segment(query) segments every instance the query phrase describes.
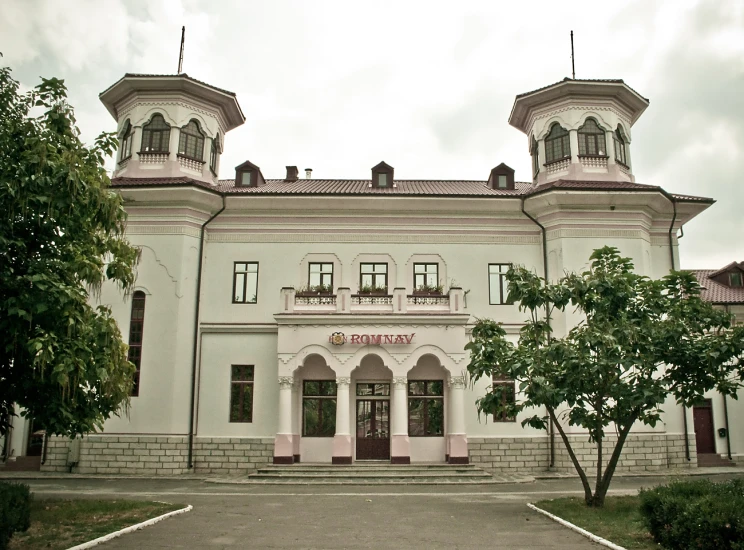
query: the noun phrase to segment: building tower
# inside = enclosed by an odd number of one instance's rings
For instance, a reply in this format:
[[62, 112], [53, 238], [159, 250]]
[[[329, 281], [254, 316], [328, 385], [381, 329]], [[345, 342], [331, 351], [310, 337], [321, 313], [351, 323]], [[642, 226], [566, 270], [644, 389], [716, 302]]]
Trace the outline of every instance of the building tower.
[[175, 75], [146, 75], [129, 73], [99, 95], [100, 99], [117, 122], [117, 132], [120, 143], [116, 166], [112, 177], [143, 178], [189, 178], [211, 184], [216, 184], [225, 133], [245, 123], [245, 119], [234, 93], [214, 87], [183, 74]]
[[631, 128], [650, 103], [621, 80], [576, 80], [567, 78], [560, 82], [516, 97], [508, 122], [526, 134], [532, 161], [533, 183], [539, 185], [557, 180], [614, 181], [634, 182], [630, 152]]

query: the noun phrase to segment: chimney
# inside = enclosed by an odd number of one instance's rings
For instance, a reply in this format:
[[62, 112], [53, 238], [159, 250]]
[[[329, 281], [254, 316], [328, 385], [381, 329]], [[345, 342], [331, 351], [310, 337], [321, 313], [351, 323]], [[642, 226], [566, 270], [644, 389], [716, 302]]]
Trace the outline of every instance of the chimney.
[[298, 179], [299, 171], [296, 166], [286, 166], [286, 175], [285, 182], [296, 182]]
[[311, 179], [312, 177], [312, 168], [307, 168], [305, 169], [306, 175], [306, 179]]

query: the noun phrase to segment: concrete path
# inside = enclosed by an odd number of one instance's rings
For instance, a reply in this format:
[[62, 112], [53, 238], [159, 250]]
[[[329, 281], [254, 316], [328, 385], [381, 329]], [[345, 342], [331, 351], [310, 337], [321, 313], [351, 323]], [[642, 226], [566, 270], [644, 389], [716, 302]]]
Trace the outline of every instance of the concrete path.
[[[421, 549], [597, 549], [601, 547], [528, 509], [524, 503], [565, 495], [582, 495], [580, 484], [574, 479], [548, 480], [517, 484], [474, 486], [350, 486], [336, 487], [216, 485], [198, 480], [179, 478], [175, 479], [39, 479], [26, 481], [38, 497], [75, 498], [119, 498], [157, 500], [194, 505], [194, 510], [102, 545], [101, 549], [203, 548], [330, 549], [392, 548]], [[618, 478], [613, 484], [612, 494], [635, 494], [640, 486], [652, 486], [666, 478]]]

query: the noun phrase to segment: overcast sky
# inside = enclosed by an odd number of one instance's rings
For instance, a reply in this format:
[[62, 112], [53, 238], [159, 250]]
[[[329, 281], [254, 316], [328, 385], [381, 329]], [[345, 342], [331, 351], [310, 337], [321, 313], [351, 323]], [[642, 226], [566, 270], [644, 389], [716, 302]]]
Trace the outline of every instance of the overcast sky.
[[681, 244], [682, 268], [717, 268], [744, 256], [744, 0], [520, 1], [363, 1], [65, 0], [1, 0], [0, 5], [0, 64], [12, 66], [15, 78], [28, 88], [38, 83], [38, 76], [64, 78], [85, 141], [91, 141], [100, 131], [115, 131], [115, 123], [98, 100], [98, 94], [127, 72], [176, 74], [181, 25], [186, 25], [184, 73], [236, 93], [247, 122], [226, 136], [220, 178], [234, 177], [233, 167], [247, 159], [260, 166], [266, 178], [284, 178], [284, 166], [312, 167], [317, 178], [368, 178], [372, 167], [382, 159], [395, 167], [397, 179], [486, 179], [491, 168], [502, 162], [515, 168], [518, 181], [531, 179], [527, 138], [507, 123], [514, 96], [571, 76], [569, 31], [575, 32], [577, 78], [621, 78], [650, 101], [650, 107], [633, 128], [632, 156], [637, 182], [662, 186], [670, 192], [709, 196], [719, 201], [687, 226]]

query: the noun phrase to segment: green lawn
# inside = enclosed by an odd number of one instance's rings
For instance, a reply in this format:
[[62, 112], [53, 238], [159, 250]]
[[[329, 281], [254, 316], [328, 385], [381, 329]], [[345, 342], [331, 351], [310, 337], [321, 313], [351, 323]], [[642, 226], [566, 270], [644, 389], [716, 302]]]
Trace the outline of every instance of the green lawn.
[[185, 505], [153, 502], [114, 500], [79, 500], [41, 499], [33, 498], [31, 510], [31, 525], [27, 533], [14, 533], [9, 546], [9, 550], [35, 550], [39, 549], [50, 550], [61, 550], [99, 537], [109, 533], [183, 507]]
[[576, 525], [596, 535], [606, 539], [629, 550], [658, 550], [659, 546], [655, 543], [643, 524], [639, 509], [640, 501], [638, 496], [619, 496], [613, 497], [607, 496], [603, 509], [596, 509], [587, 507], [582, 499], [574, 497], [539, 501], [535, 505], [540, 508]]

